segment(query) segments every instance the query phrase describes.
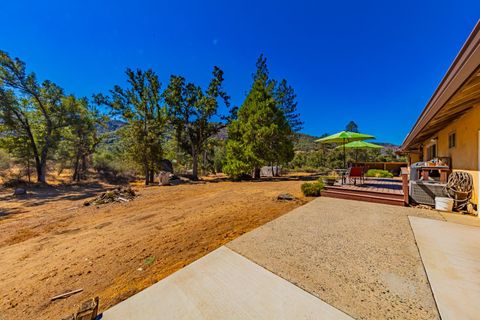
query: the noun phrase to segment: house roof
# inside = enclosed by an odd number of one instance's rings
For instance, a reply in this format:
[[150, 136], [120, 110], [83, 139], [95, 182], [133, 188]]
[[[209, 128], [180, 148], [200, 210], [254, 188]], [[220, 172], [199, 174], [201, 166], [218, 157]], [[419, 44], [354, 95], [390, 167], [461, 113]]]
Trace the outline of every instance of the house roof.
[[434, 93], [401, 146], [401, 150], [406, 151], [415, 149], [424, 141], [435, 134], [449, 123], [462, 115], [474, 106], [480, 104], [480, 19], [459, 52]]

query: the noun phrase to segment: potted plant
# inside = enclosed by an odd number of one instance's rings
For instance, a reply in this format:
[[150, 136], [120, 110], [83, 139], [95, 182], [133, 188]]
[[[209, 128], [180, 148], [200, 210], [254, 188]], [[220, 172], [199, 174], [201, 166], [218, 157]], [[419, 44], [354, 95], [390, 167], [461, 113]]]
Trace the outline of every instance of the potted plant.
[[329, 175], [330, 176], [325, 176], [324, 175], [323, 180], [327, 186], [333, 186], [337, 180], [337, 176]]

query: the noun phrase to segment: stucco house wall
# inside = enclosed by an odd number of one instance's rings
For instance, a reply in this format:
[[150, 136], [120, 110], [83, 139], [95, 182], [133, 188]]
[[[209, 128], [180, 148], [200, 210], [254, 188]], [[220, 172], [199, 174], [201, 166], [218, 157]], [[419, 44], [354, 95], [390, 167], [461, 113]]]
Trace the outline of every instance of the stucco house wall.
[[[428, 160], [427, 155], [427, 147], [432, 143], [432, 139], [437, 139], [437, 156], [442, 157], [450, 157], [452, 160], [452, 170], [466, 171], [472, 174], [474, 181], [474, 189], [473, 202], [478, 204], [479, 194], [479, 141], [480, 119], [480, 105], [473, 108], [428, 139], [423, 142], [423, 155], [425, 160]], [[456, 143], [455, 147], [449, 148], [449, 136], [453, 131], [456, 135]]]

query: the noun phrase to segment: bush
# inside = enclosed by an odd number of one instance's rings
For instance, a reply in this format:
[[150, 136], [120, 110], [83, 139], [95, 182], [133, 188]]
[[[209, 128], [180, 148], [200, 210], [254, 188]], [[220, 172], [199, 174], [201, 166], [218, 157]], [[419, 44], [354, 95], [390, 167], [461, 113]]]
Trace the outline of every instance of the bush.
[[136, 174], [135, 170], [131, 164], [127, 161], [117, 159], [112, 155], [105, 152], [95, 153], [93, 159], [93, 165], [95, 170], [99, 173], [101, 177], [112, 182], [125, 182], [134, 179]]
[[5, 171], [9, 169], [10, 169], [11, 158], [10, 157], [8, 153], [4, 150], [0, 149], [0, 171]]
[[309, 183], [309, 182], [301, 184], [301, 190], [304, 195], [304, 196], [311, 197], [316, 197], [320, 196], [321, 191], [323, 188], [323, 181], [319, 180], [320, 181]]
[[384, 170], [376, 169], [369, 169], [366, 174], [367, 177], [387, 178], [392, 178], [393, 176], [393, 174], [388, 171]]
[[323, 177], [320, 177], [317, 182], [317, 184], [319, 184], [321, 191], [324, 187], [324, 182]]

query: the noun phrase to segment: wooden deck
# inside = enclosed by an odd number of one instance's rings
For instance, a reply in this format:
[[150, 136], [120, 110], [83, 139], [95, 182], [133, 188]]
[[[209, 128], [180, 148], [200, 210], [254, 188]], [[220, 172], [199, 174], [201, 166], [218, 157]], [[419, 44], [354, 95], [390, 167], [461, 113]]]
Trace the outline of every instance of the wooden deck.
[[337, 183], [333, 186], [326, 186], [322, 192], [322, 196], [371, 202], [395, 205], [404, 206], [404, 194], [402, 188], [402, 181], [399, 179], [373, 178], [365, 178], [364, 183], [350, 184], [345, 184]]

